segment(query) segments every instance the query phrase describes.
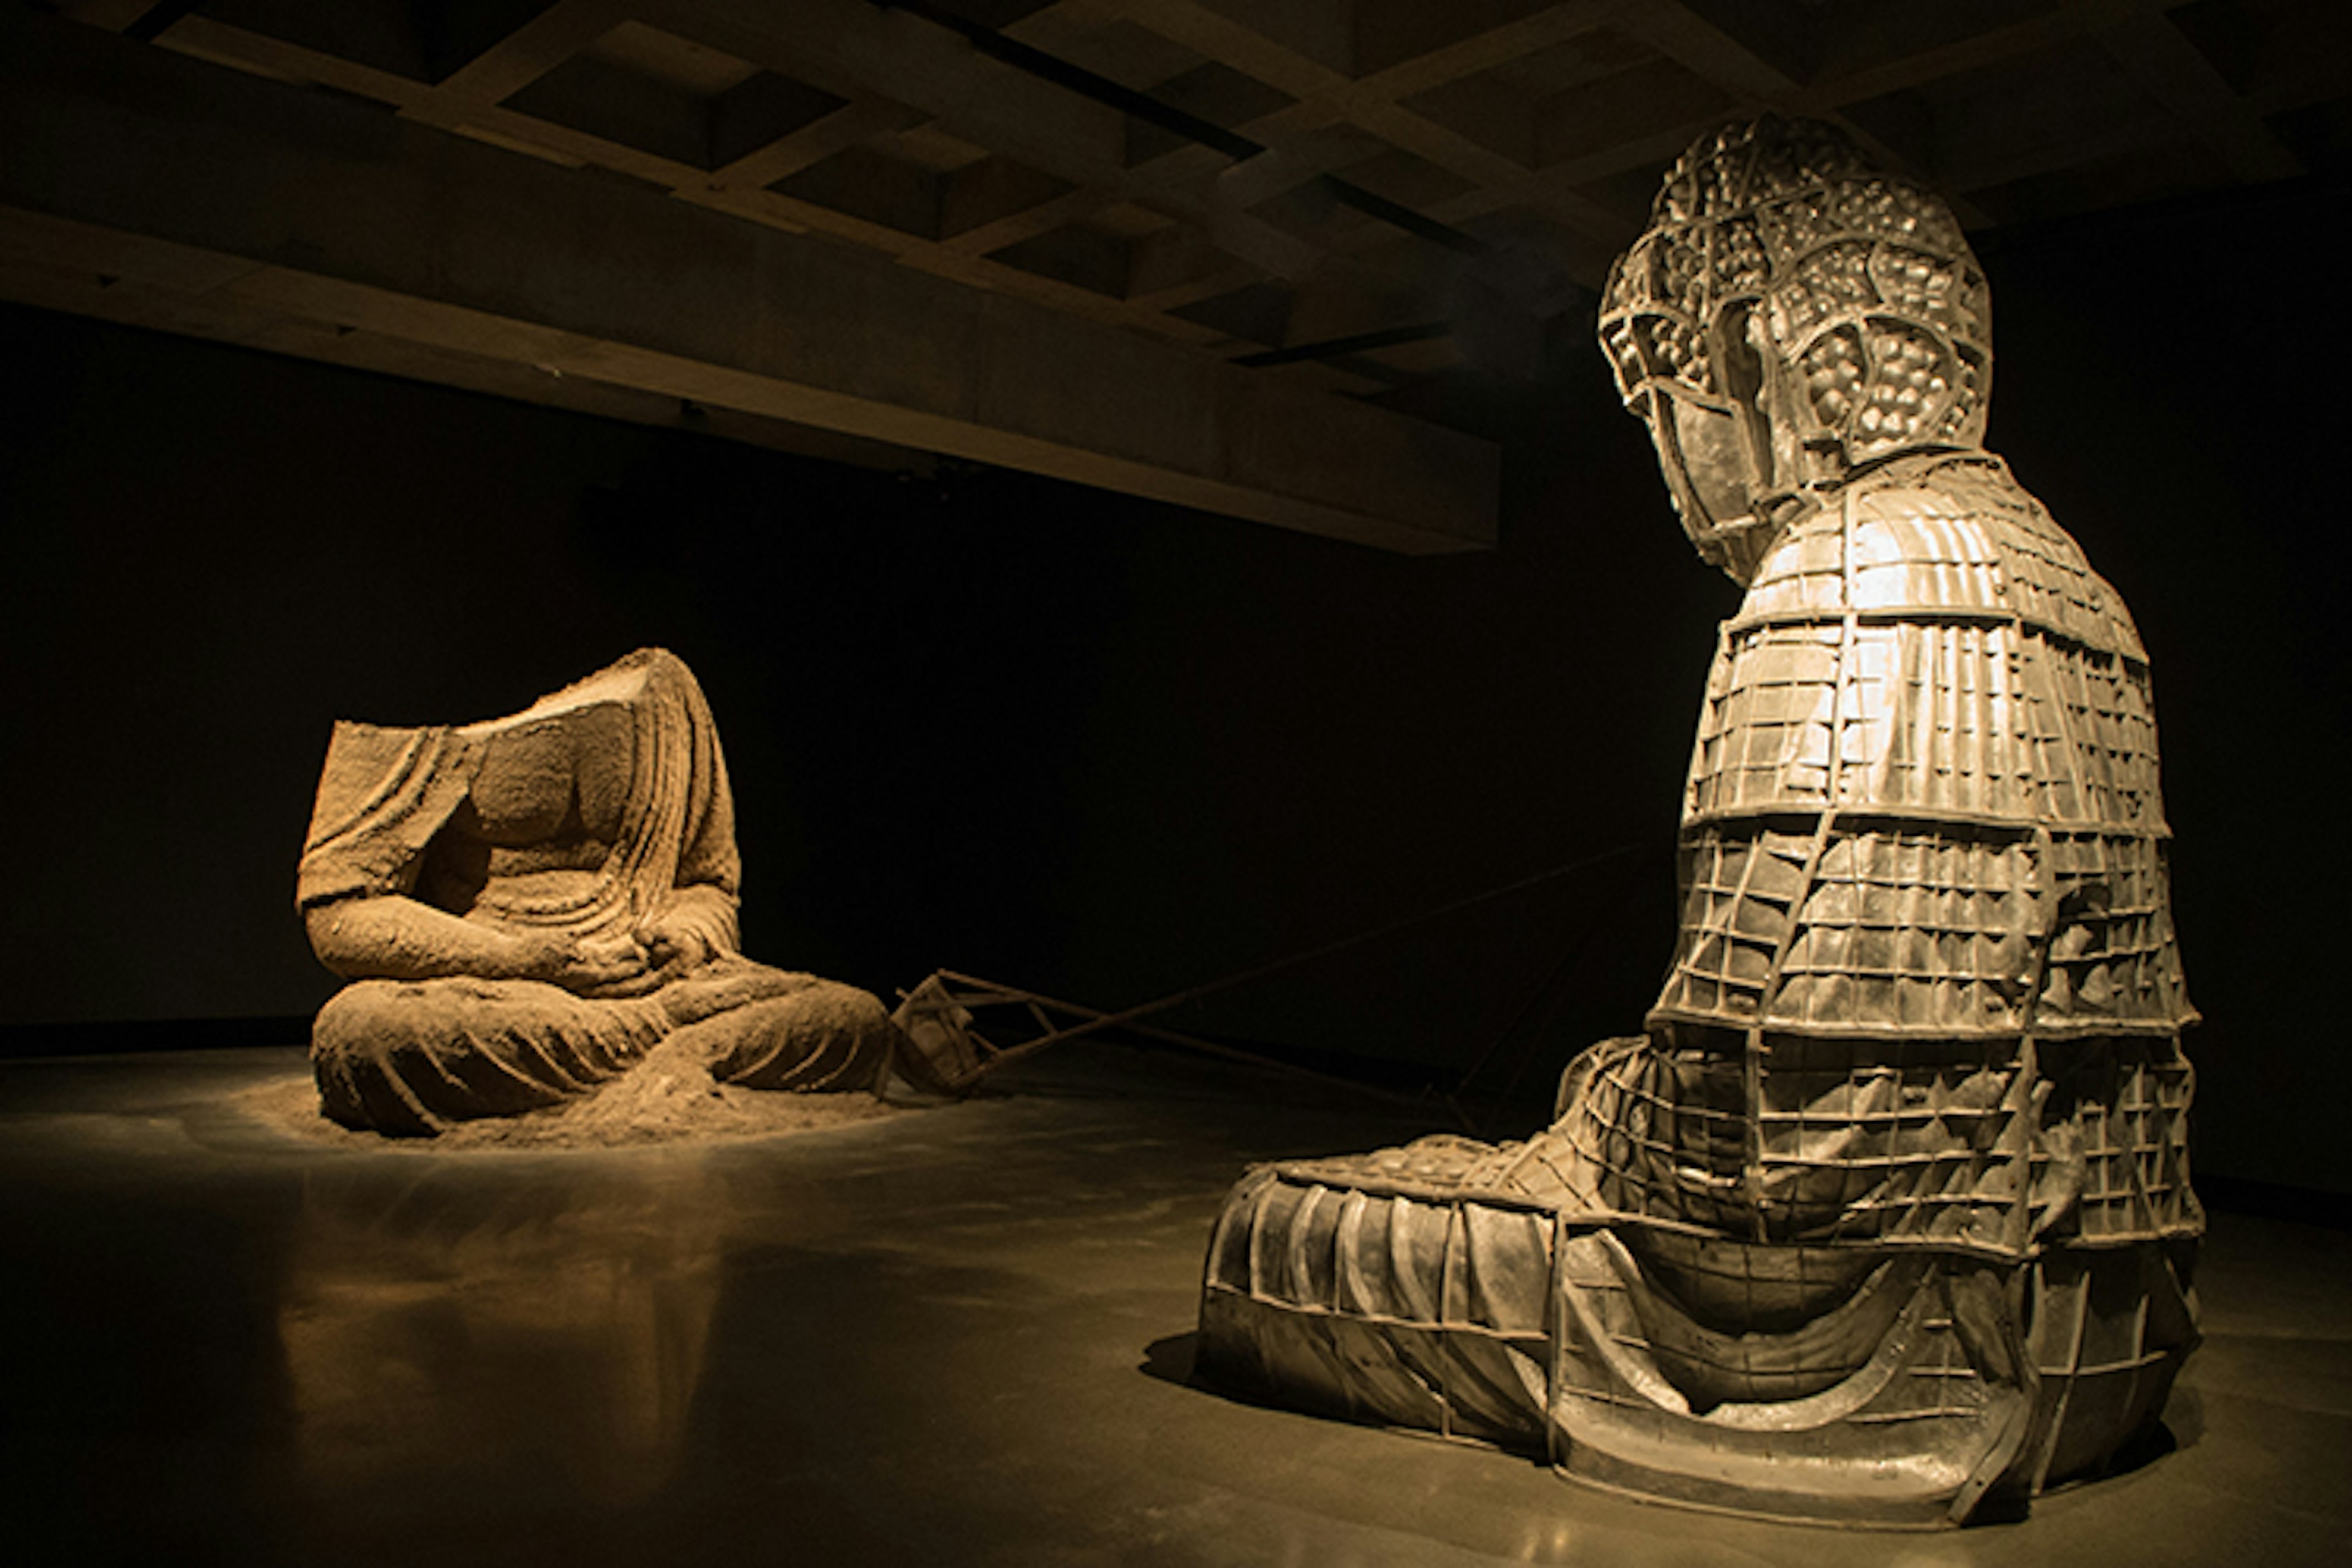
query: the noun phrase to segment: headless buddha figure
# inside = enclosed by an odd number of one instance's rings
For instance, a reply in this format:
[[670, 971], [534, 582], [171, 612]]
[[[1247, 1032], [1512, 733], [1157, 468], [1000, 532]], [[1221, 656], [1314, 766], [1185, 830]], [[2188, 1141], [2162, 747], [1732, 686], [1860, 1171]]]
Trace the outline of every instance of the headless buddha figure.
[[319, 959], [350, 983], [321, 1009], [313, 1028], [312, 1058], [325, 1113], [343, 1125], [396, 1135], [430, 1135], [456, 1120], [517, 1114], [562, 1103], [621, 1074], [661, 1044], [688, 1054], [720, 1082], [790, 1091], [869, 1089], [889, 1066], [928, 1089], [928, 1073], [874, 996], [852, 987], [756, 963], [740, 954], [737, 916], [740, 868], [729, 784], [713, 722], [692, 672], [667, 651], [644, 649], [509, 718], [457, 728], [393, 729], [341, 721], [331, 739], [299, 876], [299, 900]]
[[1569, 1065], [1552, 1126], [1520, 1144], [1438, 1137], [1372, 1155], [1258, 1168], [1230, 1195], [1212, 1239], [1201, 1323], [1203, 1373], [1295, 1404], [1548, 1454], [1563, 1473], [1620, 1490], [1708, 1507], [1847, 1522], [1932, 1523], [2098, 1468], [2153, 1420], [2196, 1334], [2189, 1275], [2202, 1219], [2186, 1174], [2188, 1005], [2172, 931], [2147, 665], [2130, 617], [2071, 540], [1981, 446], [1990, 358], [1985, 282], [1956, 222], [1935, 195], [1876, 170], [1833, 128], [1767, 120], [1702, 140], [1671, 173], [1647, 231], [1612, 269], [1600, 329], [1625, 401], [1649, 425], [1677, 511], [1699, 551], [1748, 590], [1719, 637], [1683, 805], [1680, 938], [1643, 1036], [1597, 1045]]

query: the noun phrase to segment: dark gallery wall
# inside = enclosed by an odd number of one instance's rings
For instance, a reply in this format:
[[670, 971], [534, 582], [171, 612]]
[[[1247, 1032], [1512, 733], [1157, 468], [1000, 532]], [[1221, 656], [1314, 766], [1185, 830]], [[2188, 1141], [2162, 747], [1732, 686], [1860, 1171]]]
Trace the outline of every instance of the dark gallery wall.
[[[666, 643], [697, 668], [718, 713], [740, 800], [751, 951], [889, 990], [947, 965], [1110, 1006], [1131, 1003], [1608, 849], [1639, 848], [1639, 935], [1609, 926], [1583, 955], [1615, 1002], [1590, 1006], [1594, 1031], [1640, 1013], [1669, 926], [1673, 797], [1712, 626], [1734, 591], [1692, 564], [1662, 506], [1639, 429], [1599, 396], [1526, 468], [1536, 523], [1500, 554], [1412, 561], [998, 471], [879, 474], [37, 313], [5, 317], [12, 363], [38, 367], [43, 397], [7, 430], [6, 494], [20, 552], [6, 615], [12, 709], [8, 810], [45, 827], [11, 911], [7, 1003], [14, 1022], [294, 1014], [328, 993], [290, 912], [290, 873], [331, 721], [449, 721], [504, 712], [640, 643]], [[1563, 953], [1628, 894], [1627, 856], [1174, 1021], [1310, 1048], [1450, 1060], [1498, 1037]], [[1599, 450], [1596, 483], [1570, 473]]]
[[2084, 219], [1988, 246], [1998, 353], [1990, 438], [2132, 606], [2153, 662], [2171, 826], [2176, 912], [2192, 995], [2206, 1019], [2188, 1042], [2199, 1072], [2196, 1150], [2206, 1172], [2339, 1192], [2352, 1191], [2352, 1156], [2338, 1130], [2352, 1098], [2352, 1063], [2334, 1006], [2352, 857], [2340, 825], [2352, 763], [2352, 641], [2344, 607], [2352, 565], [2345, 524], [2342, 442], [2326, 410], [2347, 346], [2337, 266], [2319, 237], [2345, 232], [2348, 202], [2341, 181], [2294, 184], [2218, 201]]
[[[1548, 1079], [1575, 1043], [1635, 1026], [1666, 955], [1675, 800], [1714, 633], [1738, 595], [1680, 542], [1637, 426], [1616, 411], [1597, 354], [1574, 342], [1538, 384], [1477, 392], [1480, 418], [1508, 439], [1504, 547], [1483, 556], [1406, 560], [989, 469], [885, 474], [627, 426], [16, 309], [0, 320], [15, 406], [0, 433], [0, 668], [6, 671], [0, 813], [12, 836], [0, 1019], [20, 1039], [53, 1024], [295, 1016], [328, 993], [291, 911], [291, 873], [331, 721], [457, 721], [509, 711], [639, 644], [665, 643], [695, 666], [717, 712], [740, 800], [750, 951], [887, 991], [943, 965], [1117, 1007], [1559, 867], [1582, 868], [1179, 1014], [1178, 1026], [1303, 1051], [1419, 1065], [1445, 1083], [1482, 1058], [1481, 1086]], [[2183, 944], [2200, 1005], [2200, 1155], [2210, 1172], [2352, 1191], [2329, 1134], [2352, 1074], [2325, 1024], [2339, 887], [2347, 668], [2332, 609], [2347, 565], [2327, 402], [2344, 334], [2325, 310], [2325, 254], [2299, 243], [2341, 193], [2296, 189], [2011, 234], [1990, 247], [2000, 358], [1992, 439], [2134, 605], [2157, 668]]]

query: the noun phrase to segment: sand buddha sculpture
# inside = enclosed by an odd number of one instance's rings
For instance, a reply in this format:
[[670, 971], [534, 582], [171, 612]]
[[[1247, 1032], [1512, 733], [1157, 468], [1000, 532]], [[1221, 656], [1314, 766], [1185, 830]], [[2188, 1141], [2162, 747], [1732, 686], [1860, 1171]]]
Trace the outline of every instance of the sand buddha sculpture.
[[793, 1091], [872, 1089], [887, 1068], [925, 1089], [938, 1087], [874, 996], [846, 985], [767, 967], [740, 953], [737, 917], [740, 870], [729, 782], [711, 715], [691, 671], [671, 653], [647, 648], [504, 719], [461, 727], [396, 729], [341, 721], [334, 729], [299, 872], [298, 895], [316, 955], [347, 981], [315, 1021], [311, 1056], [325, 1113], [346, 1126], [395, 1135], [431, 1135], [455, 1121], [553, 1108], [615, 1079], [656, 1049], [691, 1061], [719, 1083]]
[[1202, 1373], [1293, 1405], [1546, 1455], [1562, 1472], [1613, 1489], [1702, 1506], [1843, 1522], [1954, 1522], [2105, 1466], [2150, 1427], [2196, 1335], [2190, 1270], [2202, 1224], [2185, 1162], [2187, 999], [2172, 931], [2147, 666], [2131, 619], [2073, 542], [1981, 444], [1990, 360], [1986, 284], [1952, 215], [1933, 195], [1875, 169], [1833, 128], [1768, 119], [1703, 139], [1671, 172], [1646, 231], [1613, 268], [1599, 325], [1623, 400], [1649, 426], [1676, 510], [1700, 552], [1747, 588], [1719, 637], [1682, 807], [1679, 939], [1643, 1035], [1585, 1050], [1564, 1074], [1554, 1123], [1518, 1144], [1433, 1136], [1396, 1151], [1256, 1168], [1231, 1194], [1213, 1234], [1202, 1312]]

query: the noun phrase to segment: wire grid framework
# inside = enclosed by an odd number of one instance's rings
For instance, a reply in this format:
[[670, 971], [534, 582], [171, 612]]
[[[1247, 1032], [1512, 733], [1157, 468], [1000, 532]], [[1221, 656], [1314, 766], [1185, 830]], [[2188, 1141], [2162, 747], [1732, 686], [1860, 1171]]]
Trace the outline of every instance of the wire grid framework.
[[1724, 1242], [1668, 1223], [1618, 1222], [1517, 1198], [1486, 1185], [1500, 1151], [1447, 1135], [1368, 1155], [1259, 1167], [1236, 1190], [1218, 1221], [1209, 1250], [1202, 1311], [1203, 1352], [1218, 1375], [1337, 1415], [1549, 1457], [1562, 1471], [1623, 1490], [1836, 1522], [1925, 1522], [1963, 1518], [1993, 1486], [2030, 1491], [2093, 1466], [2158, 1410], [2195, 1333], [2189, 1245], [2053, 1247], [2030, 1264], [2030, 1321], [2017, 1320], [2009, 1266], [1953, 1254]]
[[1799, 441], [1837, 447], [1851, 463], [1879, 458], [1927, 440], [1973, 447], [1982, 437], [1991, 362], [1989, 299], [1983, 278], [1950, 211], [1935, 195], [1874, 167], [1852, 141], [1829, 124], [1767, 117], [1702, 140], [1672, 171], [1652, 210], [1650, 227], [1613, 266], [1601, 304], [1601, 336], [1622, 395], [1630, 405], [1660, 384], [1720, 409], [1733, 403], [1726, 354], [1740, 353], [1751, 308], [1763, 321], [1773, 356], [1801, 382], [1801, 395], [1780, 400]]
[[[1315, 1408], [1527, 1448], [1539, 1372], [1544, 1445], [1560, 1468], [1603, 1485], [1719, 1507], [1853, 1521], [1965, 1516], [1994, 1485], [2027, 1492], [2097, 1465], [2157, 1412], [2197, 1334], [2186, 1273], [2202, 1219], [2187, 1176], [2186, 1119], [2194, 1083], [2177, 1040], [2189, 1008], [2171, 929], [2147, 666], [2121, 605], [1995, 458], [1978, 453], [1917, 455], [1880, 467], [1778, 541], [1720, 645], [1685, 802], [1683, 934], [1648, 1035], [1599, 1045], [1570, 1064], [1557, 1122], [1521, 1145], [1429, 1138], [1397, 1151], [1261, 1170], [1229, 1200], [1213, 1245], [1202, 1312], [1204, 1364]], [[1553, 1311], [1541, 1336], [1526, 1328], [1548, 1287]]]
[[2179, 1233], [2199, 1223], [2185, 1169], [2189, 1073], [2176, 1047], [2189, 1007], [2169, 915], [2163, 818], [2146, 658], [2119, 601], [1996, 458], [1978, 453], [1914, 456], [1884, 466], [1790, 527], [1765, 556], [1744, 605], [1722, 631], [1685, 796], [1681, 936], [1650, 1026], [1654, 1042], [1595, 1061], [1582, 1097], [1526, 1166], [1559, 1166], [1541, 1184], [1607, 1211], [1682, 1220], [1761, 1240], [1912, 1242], [2023, 1254], [2037, 1226], [2065, 1215], [2106, 1239]]
[[[1841, 1420], [1873, 1425], [1943, 1418], [1972, 1423], [2000, 1395], [1951, 1331], [1953, 1289], [1968, 1289], [1975, 1273], [1935, 1269], [1921, 1260], [1886, 1260], [1846, 1290], [1843, 1307], [1801, 1331], [1781, 1336], [1727, 1334], [1671, 1307], [1622, 1239], [1602, 1230], [1569, 1238], [1561, 1247], [1562, 1292], [1575, 1303], [1563, 1325], [1556, 1402], [1568, 1397], [1613, 1405], [1663, 1437], [1679, 1412], [1633, 1387], [1615, 1352], [1637, 1350], [1667, 1373], [1693, 1411], [1729, 1403], [1791, 1402], [1843, 1387]], [[1793, 1458], [1810, 1445], [1783, 1439]]]
[[[1683, 804], [1680, 936], [1645, 1036], [1601, 1043], [1570, 1064], [1553, 1125], [1519, 1145], [1432, 1140], [1374, 1156], [1278, 1166], [1244, 1181], [1221, 1215], [1203, 1306], [1204, 1357], [1310, 1402], [1451, 1432], [1465, 1346], [1492, 1342], [1499, 1318], [1429, 1284], [1456, 1273], [1524, 1280], [1535, 1262], [1497, 1263], [1509, 1226], [1480, 1237], [1466, 1215], [1483, 1205], [1552, 1214], [1548, 1440], [1562, 1468], [1610, 1486], [1737, 1510], [1846, 1518], [1932, 1498], [1960, 1519], [1996, 1484], [2027, 1491], [2101, 1461], [2153, 1414], [2196, 1336], [2186, 1271], [2203, 1222], [2188, 1178], [2185, 1121], [2194, 1084], [2178, 1038], [2191, 1020], [2170, 919], [2163, 810], [2145, 650], [2117, 597], [1995, 457], [1954, 447], [1950, 384], [1901, 402], [1912, 417], [1850, 423], [1876, 441], [1749, 528], [1737, 563], [1749, 592], [1719, 638]], [[1836, 145], [1765, 121], [1701, 143], [1660, 197], [1658, 226], [1619, 267], [1602, 331], [1629, 398], [1650, 380], [1732, 407], [1701, 328], [1771, 283], [1764, 257], [1798, 219], [1768, 210], [1751, 267], [1721, 289], [1718, 263], [1780, 156], [1831, 195], [1799, 213], [1940, 236]], [[1831, 225], [1790, 258], [1798, 297], [1769, 300], [1774, 333], [1746, 344], [1802, 366], [1848, 312], [1882, 305], [1885, 249], [1853, 250]], [[1982, 297], [1922, 284], [1921, 318], [1982, 327]], [[1364, 1292], [1403, 1260], [1434, 1271], [1374, 1302]], [[1832, 409], [1814, 376], [1801, 437], [1821, 441]], [[1387, 1205], [1384, 1229], [1318, 1222]], [[1363, 1247], [1388, 1248], [1387, 1270], [1365, 1268]]]
[[[1202, 1316], [1204, 1345], [1221, 1376], [1334, 1415], [1549, 1457], [1565, 1473], [1638, 1491], [1836, 1521], [1921, 1522], [1962, 1516], [1996, 1483], [2037, 1489], [2049, 1476], [2077, 1472], [2159, 1407], [2195, 1327], [2176, 1258], [2158, 1248], [2060, 1248], [2033, 1264], [2034, 1322], [2021, 1333], [2001, 1265], [1946, 1256], [1867, 1254], [1842, 1248], [1731, 1245], [1662, 1226], [1618, 1225], [1478, 1190], [1464, 1182], [1494, 1151], [1443, 1136], [1370, 1156], [1262, 1167], [1244, 1182], [1220, 1218], [1209, 1252]], [[1744, 1406], [1776, 1418], [1717, 1417]], [[1707, 1455], [1685, 1469], [1672, 1455]]]
[[1228, 1204], [1211, 1242], [1203, 1307], [1202, 1339], [1246, 1361], [1245, 1380], [1283, 1390], [1287, 1399], [1354, 1419], [1392, 1423], [1525, 1450], [1544, 1447], [1542, 1412], [1549, 1377], [1555, 1210], [1496, 1198], [1454, 1202], [1414, 1173], [1456, 1171], [1485, 1146], [1440, 1137], [1345, 1164], [1360, 1182], [1297, 1178], [1266, 1167], [1252, 1173]]

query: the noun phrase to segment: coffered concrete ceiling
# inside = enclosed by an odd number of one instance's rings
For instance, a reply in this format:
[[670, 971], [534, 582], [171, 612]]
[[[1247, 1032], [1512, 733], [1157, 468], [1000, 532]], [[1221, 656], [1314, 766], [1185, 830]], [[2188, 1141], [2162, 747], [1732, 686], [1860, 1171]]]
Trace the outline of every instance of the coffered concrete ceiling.
[[1662, 169], [1701, 130], [1762, 107], [1836, 119], [1893, 163], [1941, 188], [1977, 228], [2336, 169], [2352, 147], [2352, 5], [2317, 0], [0, 0], [0, 297], [857, 461], [917, 464], [932, 453], [1012, 466], [1389, 549], [1437, 552], [1492, 543], [1500, 454], [1489, 440], [1428, 417], [1433, 383], [1528, 374], [1546, 341], [1580, 333], [1610, 258], [1638, 229]]

